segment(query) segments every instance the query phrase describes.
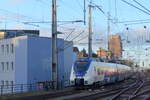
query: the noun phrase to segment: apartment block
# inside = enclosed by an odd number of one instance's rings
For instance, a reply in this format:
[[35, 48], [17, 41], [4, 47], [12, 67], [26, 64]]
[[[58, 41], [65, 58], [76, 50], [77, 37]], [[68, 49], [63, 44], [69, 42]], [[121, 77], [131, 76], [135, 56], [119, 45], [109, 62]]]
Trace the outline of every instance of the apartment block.
[[[52, 52], [51, 50], [52, 46], [51, 44], [52, 40], [51, 38], [43, 37], [20, 36], [19, 36], [14, 38], [4, 39], [0, 40], [0, 83], [1, 87], [3, 85], [8, 86], [6, 85], [25, 84], [29, 84], [46, 81], [51, 81]], [[63, 82], [65, 83], [66, 80], [69, 80], [70, 76], [70, 73], [73, 62], [74, 56], [72, 48], [73, 48], [73, 43], [68, 41], [64, 41], [63, 39], [58, 39], [58, 79]], [[67, 46], [68, 44], [69, 46], [69, 47]]]

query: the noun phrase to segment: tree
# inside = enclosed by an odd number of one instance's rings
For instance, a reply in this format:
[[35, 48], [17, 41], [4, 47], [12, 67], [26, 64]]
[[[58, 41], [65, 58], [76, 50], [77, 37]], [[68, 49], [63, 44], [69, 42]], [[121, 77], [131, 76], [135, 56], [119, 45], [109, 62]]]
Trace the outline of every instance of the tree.
[[83, 54], [83, 57], [88, 57], [88, 54], [87, 54], [85, 49], [83, 48], [84, 49], [80, 52]]
[[92, 53], [92, 57], [97, 58], [99, 56], [95, 53]]

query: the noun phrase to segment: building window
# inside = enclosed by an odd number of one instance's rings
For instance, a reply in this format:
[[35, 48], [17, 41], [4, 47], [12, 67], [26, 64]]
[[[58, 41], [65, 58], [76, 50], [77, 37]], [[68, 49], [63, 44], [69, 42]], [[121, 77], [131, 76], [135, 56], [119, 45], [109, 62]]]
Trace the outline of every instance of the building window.
[[9, 45], [7, 43], [6, 48], [8, 54], [9, 52]]
[[7, 89], [9, 84], [7, 80], [6, 82], [6, 87]]
[[4, 62], [1, 62], [2, 70], [3, 72], [4, 70]]
[[9, 68], [9, 62], [6, 62], [7, 70], [8, 72]]
[[1, 45], [1, 49], [3, 55], [4, 53], [4, 45]]
[[14, 84], [13, 81], [10, 81], [11, 86], [15, 85]]
[[2, 87], [4, 84], [4, 80], [2, 80], [1, 83]]
[[14, 70], [14, 64], [15, 63], [11, 62], [11, 69]]
[[14, 53], [14, 46], [15, 45], [11, 44], [11, 53]]

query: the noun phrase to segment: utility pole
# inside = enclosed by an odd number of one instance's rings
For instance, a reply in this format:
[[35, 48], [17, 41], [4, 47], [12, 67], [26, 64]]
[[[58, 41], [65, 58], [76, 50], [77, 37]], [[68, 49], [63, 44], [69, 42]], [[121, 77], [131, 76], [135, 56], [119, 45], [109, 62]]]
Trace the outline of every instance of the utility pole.
[[110, 40], [109, 42], [110, 29], [110, 12], [108, 12], [108, 17], [107, 22], [108, 26], [107, 27], [107, 32], [108, 44], [108, 51], [110, 48], [109, 49], [109, 44]]
[[84, 12], [83, 10], [84, 14], [84, 25], [86, 25], [86, 0], [84, 0]]
[[88, 52], [89, 54], [88, 53], [90, 59], [92, 56], [92, 3], [90, 1], [89, 8], [89, 31], [88, 44]]
[[58, 71], [57, 55], [57, 13], [56, 0], [52, 0], [52, 72], [51, 76], [52, 76], [53, 87], [55, 90], [58, 89], [58, 74], [57, 69]]

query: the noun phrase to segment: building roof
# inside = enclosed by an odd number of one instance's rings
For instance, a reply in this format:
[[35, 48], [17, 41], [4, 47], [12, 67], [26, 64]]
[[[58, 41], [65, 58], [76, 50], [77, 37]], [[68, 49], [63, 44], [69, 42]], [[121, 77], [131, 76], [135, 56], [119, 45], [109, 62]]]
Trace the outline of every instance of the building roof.
[[10, 29], [1, 29], [0, 32], [19, 32], [30, 33], [39, 35], [40, 31], [38, 30], [24, 30], [18, 29], [20, 30], [14, 29], [16, 30]]

